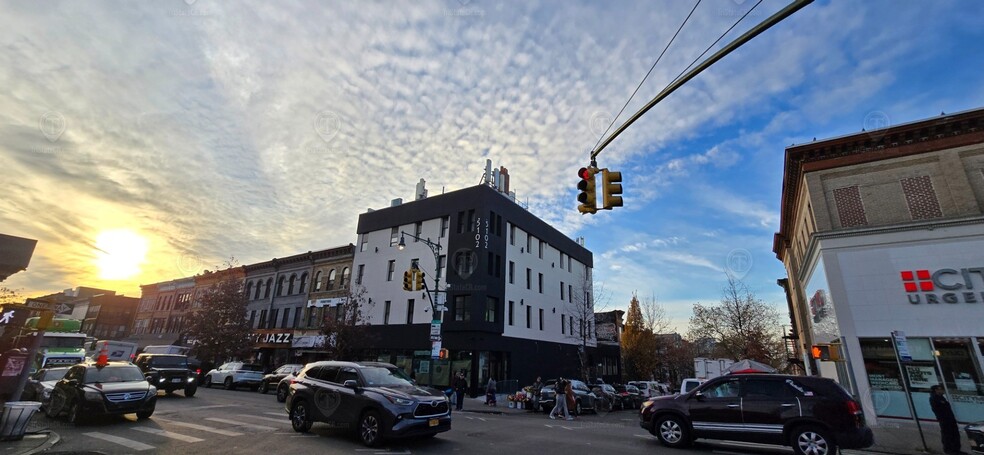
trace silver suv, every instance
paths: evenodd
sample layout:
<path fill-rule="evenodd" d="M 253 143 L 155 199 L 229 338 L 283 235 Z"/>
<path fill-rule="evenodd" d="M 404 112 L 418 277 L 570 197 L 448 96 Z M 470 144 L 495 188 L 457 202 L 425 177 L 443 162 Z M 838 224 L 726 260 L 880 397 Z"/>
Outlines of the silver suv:
<path fill-rule="evenodd" d="M 439 390 L 417 386 L 402 370 L 391 364 L 376 362 L 355 362 L 326 361 L 310 363 L 292 380 L 285 405 L 294 431 L 307 433 L 314 422 L 325 422 L 333 427 L 354 430 L 365 446 L 377 446 L 383 439 L 416 436 L 431 437 L 451 429 L 450 405 L 447 397 Z"/>

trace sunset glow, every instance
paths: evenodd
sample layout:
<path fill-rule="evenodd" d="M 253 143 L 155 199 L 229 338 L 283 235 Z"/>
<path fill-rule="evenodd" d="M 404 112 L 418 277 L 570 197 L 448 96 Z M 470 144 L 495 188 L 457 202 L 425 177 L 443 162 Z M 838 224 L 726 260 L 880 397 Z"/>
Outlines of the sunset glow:
<path fill-rule="evenodd" d="M 147 240 L 131 230 L 123 229 L 103 231 L 97 237 L 96 242 L 95 261 L 100 273 L 100 278 L 107 280 L 124 280 L 135 276 L 140 273 L 140 265 L 144 262 L 148 249 Z"/>

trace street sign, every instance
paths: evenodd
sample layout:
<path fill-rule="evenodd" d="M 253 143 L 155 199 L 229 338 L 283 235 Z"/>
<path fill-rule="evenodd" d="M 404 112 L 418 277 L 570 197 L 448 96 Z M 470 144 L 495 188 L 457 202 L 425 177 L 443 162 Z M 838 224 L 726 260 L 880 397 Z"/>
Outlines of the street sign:
<path fill-rule="evenodd" d="M 441 324 L 438 320 L 438 322 L 432 322 L 431 327 L 430 333 L 431 337 L 437 336 L 439 337 L 441 333 Z"/>
<path fill-rule="evenodd" d="M 430 337 L 430 341 L 435 342 L 435 341 L 438 342 L 442 341 L 442 339 L 441 335 L 433 335 L 433 333 Z"/>
<path fill-rule="evenodd" d="M 448 311 L 448 309 L 446 305 L 441 304 L 436 306 L 436 311 L 440 312 L 444 312 Z"/>
<path fill-rule="evenodd" d="M 910 352 L 908 348 L 906 334 L 902 331 L 893 331 L 892 333 L 894 340 L 895 345 L 899 358 L 903 362 L 912 362 L 912 357 Z"/>
<path fill-rule="evenodd" d="M 441 343 L 440 341 L 434 341 L 433 343 L 432 341 L 432 346 L 431 355 L 432 359 L 440 359 Z"/>

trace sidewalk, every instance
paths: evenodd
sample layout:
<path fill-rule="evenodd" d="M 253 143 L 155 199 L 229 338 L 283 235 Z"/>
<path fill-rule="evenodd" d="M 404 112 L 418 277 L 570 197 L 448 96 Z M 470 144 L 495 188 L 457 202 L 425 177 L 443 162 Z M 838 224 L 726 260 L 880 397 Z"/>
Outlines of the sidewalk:
<path fill-rule="evenodd" d="M 485 404 L 485 399 L 484 395 L 479 397 L 471 398 L 466 395 L 462 410 L 456 412 L 466 412 L 492 414 L 515 414 L 532 413 L 535 411 L 518 408 L 509 408 L 509 403 L 506 399 L 506 394 L 497 394 L 497 406 L 489 406 Z M 454 409 L 453 403 L 451 408 Z"/>
<path fill-rule="evenodd" d="M 7 455 L 20 455 L 37 454 L 49 449 L 60 441 L 60 436 L 55 432 L 49 429 L 44 414 L 39 412 L 34 414 L 26 429 L 26 433 L 23 439 L 16 441 L 4 441 L 0 442 L 0 453 Z"/>
<path fill-rule="evenodd" d="M 939 424 L 933 422 L 921 422 L 922 432 L 930 452 L 925 452 L 916 424 L 910 420 L 899 420 L 880 418 L 877 426 L 871 426 L 874 434 L 875 445 L 864 450 L 868 452 L 877 452 L 889 454 L 908 455 L 943 454 Z M 970 445 L 964 430 L 965 424 L 960 424 L 959 428 L 962 450 L 969 453 Z"/>

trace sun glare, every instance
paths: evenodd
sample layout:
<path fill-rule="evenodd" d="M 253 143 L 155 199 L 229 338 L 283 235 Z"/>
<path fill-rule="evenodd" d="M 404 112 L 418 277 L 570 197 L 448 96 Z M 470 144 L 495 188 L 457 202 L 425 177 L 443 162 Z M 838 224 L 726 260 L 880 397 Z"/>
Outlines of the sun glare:
<path fill-rule="evenodd" d="M 148 248 L 148 241 L 131 230 L 123 229 L 103 231 L 96 237 L 96 263 L 99 268 L 101 278 L 107 280 L 121 280 L 133 277 L 140 272 L 140 264 L 144 261 Z"/>

